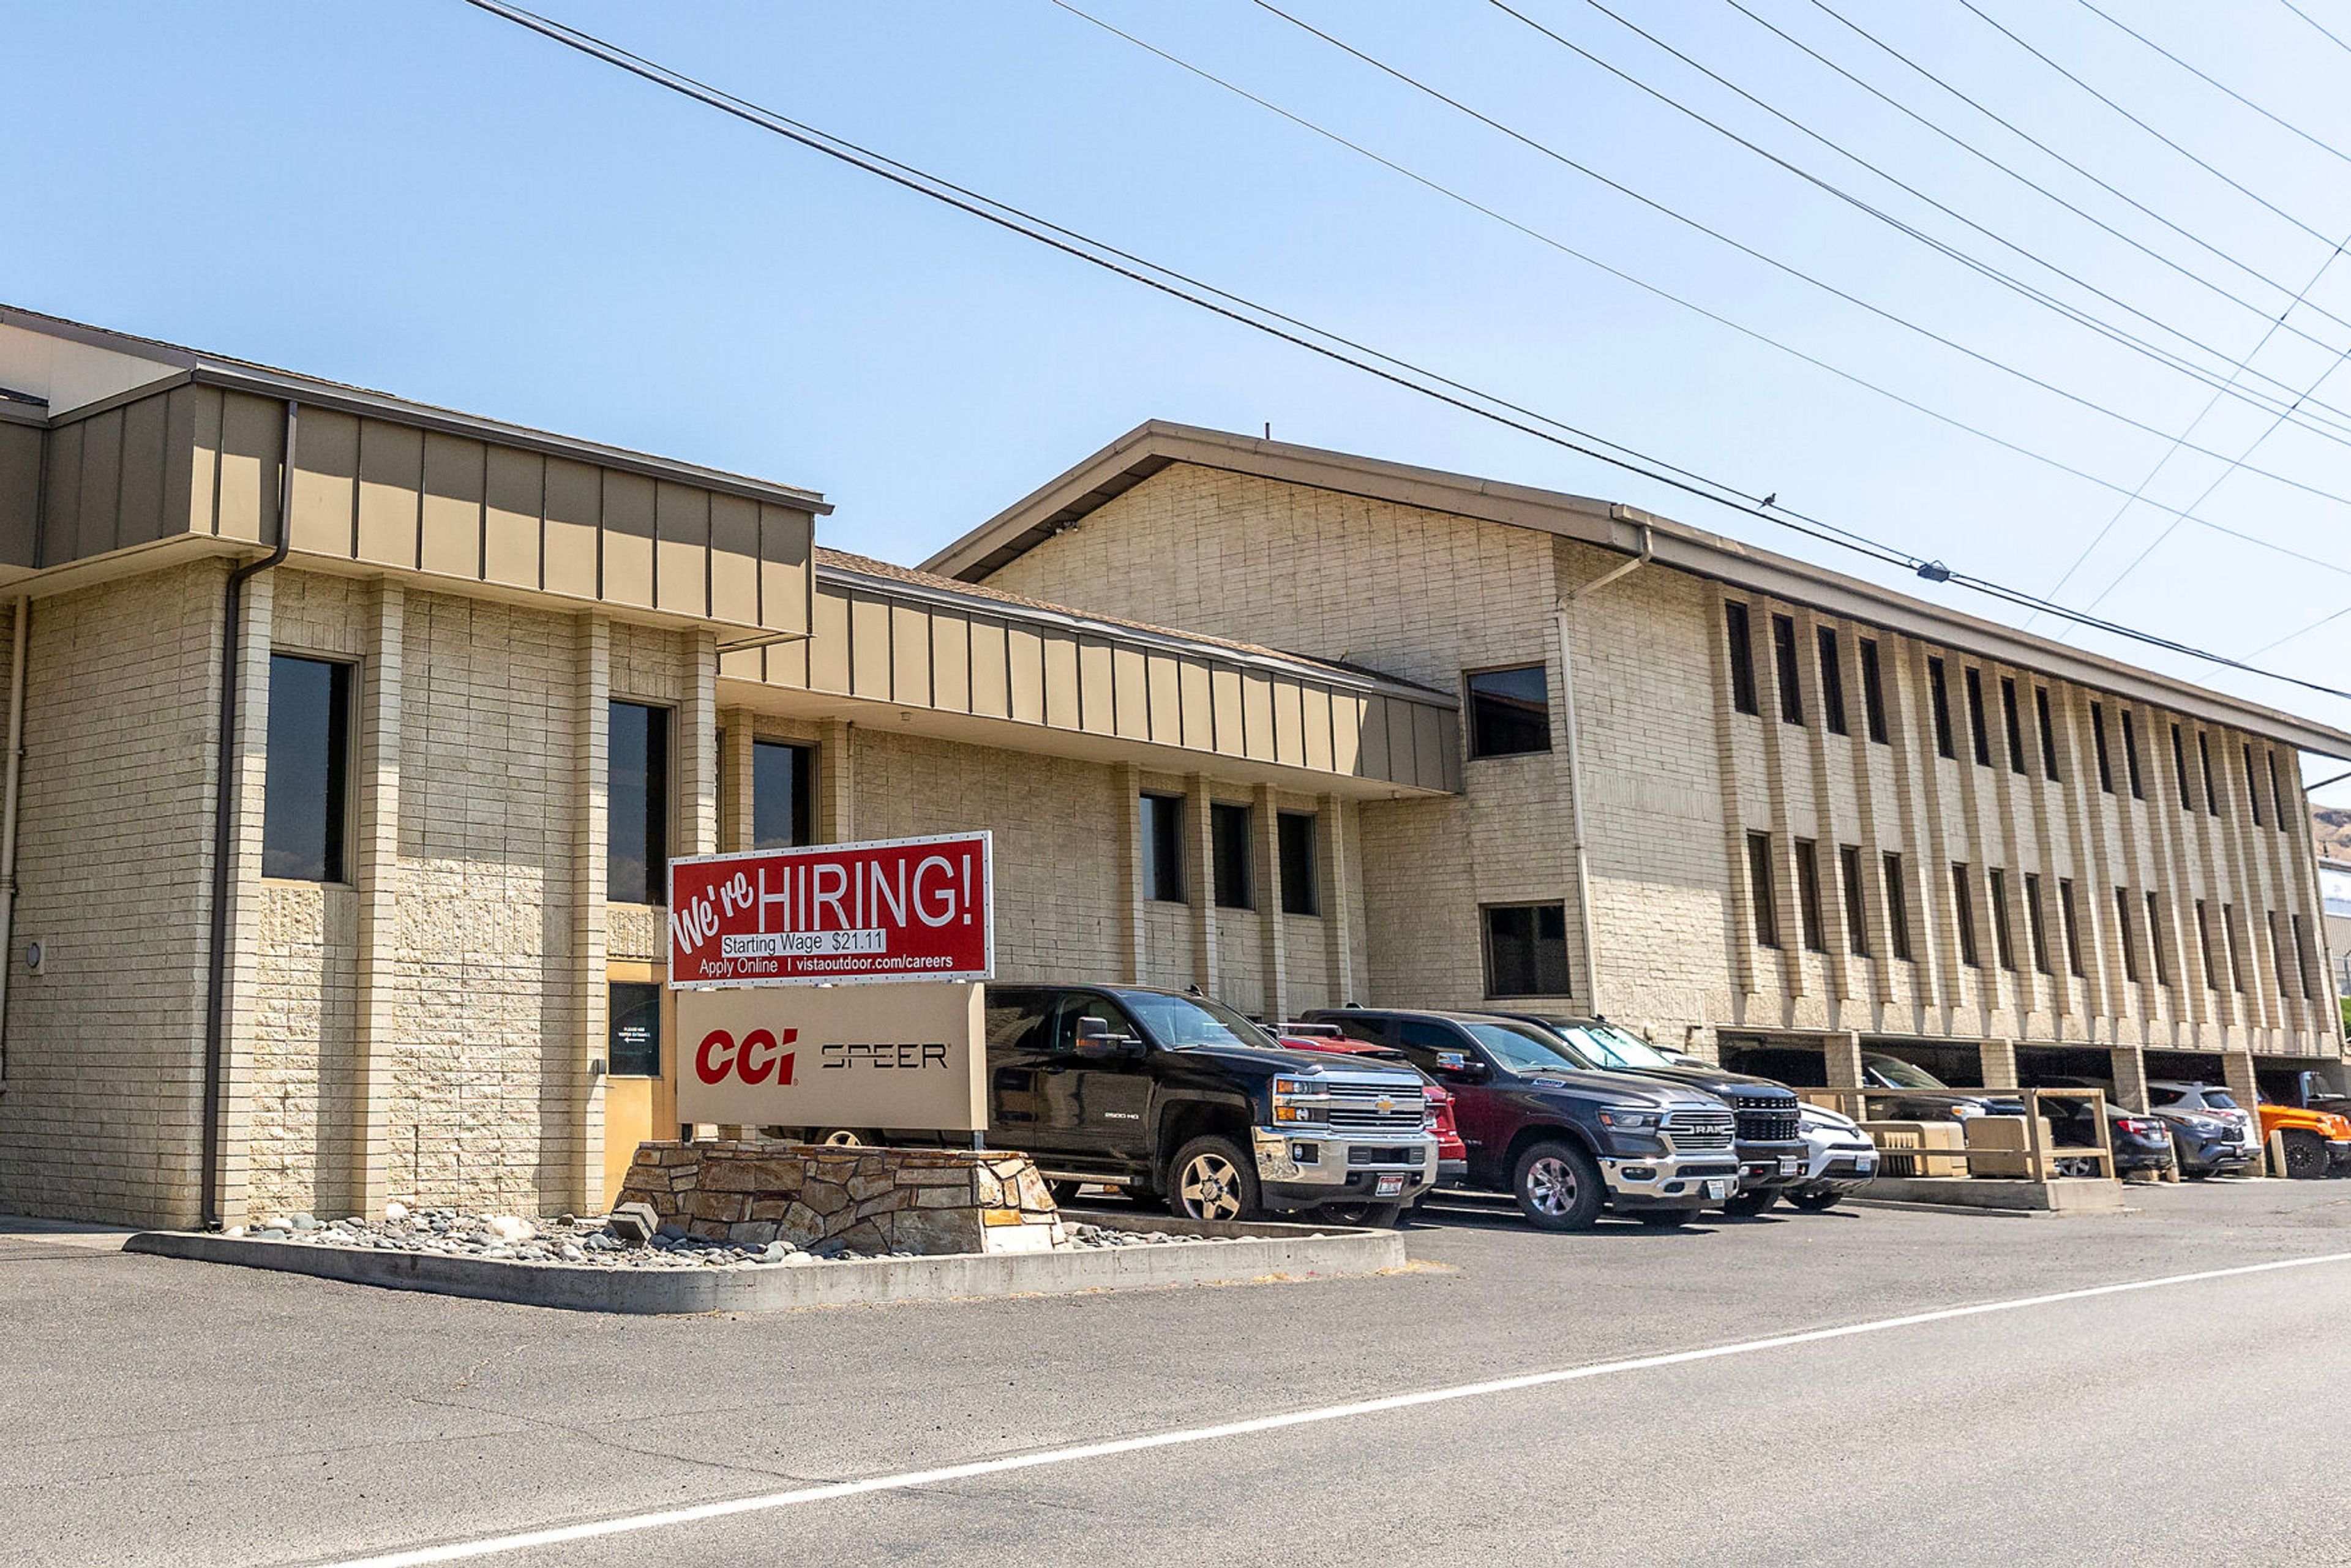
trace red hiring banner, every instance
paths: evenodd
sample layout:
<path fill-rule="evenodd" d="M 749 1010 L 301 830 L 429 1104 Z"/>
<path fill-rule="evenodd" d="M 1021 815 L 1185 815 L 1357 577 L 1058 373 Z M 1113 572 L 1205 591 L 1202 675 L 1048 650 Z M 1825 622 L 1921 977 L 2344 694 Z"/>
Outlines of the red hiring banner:
<path fill-rule="evenodd" d="M 684 858 L 670 864 L 670 985 L 677 988 L 909 980 L 970 981 L 993 976 L 991 835 L 978 833 Z"/>

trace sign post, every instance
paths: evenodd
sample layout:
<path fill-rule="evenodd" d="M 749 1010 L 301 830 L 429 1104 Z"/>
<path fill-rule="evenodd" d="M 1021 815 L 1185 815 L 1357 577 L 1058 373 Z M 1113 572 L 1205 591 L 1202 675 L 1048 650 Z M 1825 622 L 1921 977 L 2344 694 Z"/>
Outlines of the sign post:
<path fill-rule="evenodd" d="M 992 840 L 984 832 L 686 858 L 670 865 L 670 986 L 675 991 L 681 1042 L 677 1111 L 683 1121 L 731 1124 L 985 1131 L 986 1118 L 981 983 L 993 973 Z"/>

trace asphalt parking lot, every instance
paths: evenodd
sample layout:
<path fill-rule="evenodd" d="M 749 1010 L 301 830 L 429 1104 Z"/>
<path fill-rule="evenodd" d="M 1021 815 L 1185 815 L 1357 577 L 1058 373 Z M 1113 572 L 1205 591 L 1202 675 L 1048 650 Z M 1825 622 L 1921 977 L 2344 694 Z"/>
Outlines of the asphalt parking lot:
<path fill-rule="evenodd" d="M 2351 1182 L 2133 1187 L 2130 1214 L 2033 1219 L 1867 1207 L 1657 1232 L 1610 1222 L 1588 1236 L 1536 1235 L 1497 1206 L 1446 1205 L 1410 1232 L 1413 1269 L 1387 1278 L 683 1319 L 615 1319 L 401 1293 L 116 1253 L 79 1238 L 0 1234 L 1 1563 L 330 1563 L 619 1520 L 626 1530 L 472 1559 L 504 1563 L 777 1562 L 1228 1563 L 2033 1563 L 2126 1558 L 2338 1561 L 2351 1554 L 2351 1473 L 2338 1416 L 2351 1392 Z M 999 1463 L 1019 1466 L 797 1501 L 810 1486 Z M 661 1524 L 643 1516 L 742 1498 L 766 1500 L 752 1511 Z M 1447 1396 L 1364 1413 L 1334 1406 L 1436 1390 Z"/>

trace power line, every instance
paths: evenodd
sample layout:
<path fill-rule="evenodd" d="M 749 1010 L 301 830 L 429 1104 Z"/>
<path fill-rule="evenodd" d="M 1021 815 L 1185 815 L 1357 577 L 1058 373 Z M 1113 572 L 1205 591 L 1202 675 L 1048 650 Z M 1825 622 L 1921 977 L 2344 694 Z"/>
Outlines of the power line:
<path fill-rule="evenodd" d="M 2238 376 L 2250 371 L 2247 363 L 2188 335 L 2160 317 L 2139 308 L 1970 218 L 1803 123 L 1596 0 L 1584 0 L 1593 9 L 1834 152 L 2028 261 L 2233 368 L 2222 392 L 2231 392 Z M 2117 332 L 2083 311 L 1910 225 L 1764 149 L 1518 10 L 1505 0 L 1489 0 L 1489 4 L 1569 51 L 1611 73 L 1671 109 L 1844 201 L 2040 304 L 2055 308 L 2068 318 L 2133 344 L 2147 347 L 2136 335 Z M 2148 249 L 2147 254 L 2262 319 L 2274 320 L 2266 310 Z M 2289 328 L 2334 354 L 2341 346 Z M 2262 371 L 2250 373 L 2281 386 Z"/>
<path fill-rule="evenodd" d="M 1938 422 L 2119 496 L 2138 499 L 2145 484 L 2137 491 L 1953 416 L 1759 330 L 1610 264 L 1488 205 L 1092 14 L 1067 0 L 1050 0 L 1055 6 L 1163 60 L 1520 234 L 1653 296 Z M 2351 570 L 2149 500 L 2145 505 L 2338 575 L 2351 576 Z"/>
<path fill-rule="evenodd" d="M 713 87 L 577 28 L 500 0 L 465 0 L 470 5 L 793 142 L 1082 261 L 1420 394 L 1723 507 L 1942 581 L 1949 581 L 2010 604 L 2029 607 L 2038 601 L 2022 591 L 1959 572 L 1783 507 L 1771 507 L 1727 485 L 1640 455 L 1616 458 L 1598 446 L 1634 455 L 1635 449 L 1603 440 L 1585 445 L 1469 400 L 1483 393 L 1457 396 L 1405 372 L 1436 378 L 1392 356 L 1377 356 L 1402 370 L 1387 370 L 1332 345 L 1345 340 L 1299 322 L 1303 332 L 1329 339 L 1319 342 L 1273 323 L 1295 320 L 1146 261 Z M 2351 701 L 2351 694 L 2062 607 L 2052 607 L 2071 621 L 2165 650 Z"/>
<path fill-rule="evenodd" d="M 1429 85 L 1264 0 L 1251 0 L 1259 7 L 1405 84 L 1668 218 L 1792 277 L 2004 374 L 2167 442 L 2173 439 L 2171 433 L 2087 398 L 1911 320 L 1734 238 L 1583 163 L 1557 149 Z M 2246 471 L 2337 504 L 2351 506 L 2351 498 L 2272 470 L 2247 465 Z M 2190 443 L 2186 449 L 2226 462 L 2229 455 Z M 2265 412 L 2276 413 L 2279 402 L 2249 400 Z M 2330 439 L 2341 440 L 2325 428 L 2305 425 Z M 2207 386 L 2219 385 L 2217 380 L 2199 377 Z"/>
<path fill-rule="evenodd" d="M 2345 49 L 2346 53 L 2351 53 L 2351 44 L 2324 26 L 2292 0 L 2280 0 L 2283 5 L 2320 34 Z"/>
<path fill-rule="evenodd" d="M 2351 613 L 2351 604 L 2330 612 L 2320 619 L 2271 642 L 2245 655 L 2248 658 L 2257 657 L 2318 630 Z"/>
<path fill-rule="evenodd" d="M 2239 91 L 2226 85 L 2188 60 L 2135 29 L 2089 0 L 2076 0 L 2085 9 L 2237 102 L 2314 146 L 2346 162 L 2351 162 L 2351 155 L 2279 115 Z"/>
<path fill-rule="evenodd" d="M 2071 71 L 1982 10 L 1971 0 L 1958 0 L 1962 6 L 2057 73 L 2155 139 L 2285 222 L 2323 243 L 2333 243 L 2327 235 L 2268 200 L 2200 157 Z"/>

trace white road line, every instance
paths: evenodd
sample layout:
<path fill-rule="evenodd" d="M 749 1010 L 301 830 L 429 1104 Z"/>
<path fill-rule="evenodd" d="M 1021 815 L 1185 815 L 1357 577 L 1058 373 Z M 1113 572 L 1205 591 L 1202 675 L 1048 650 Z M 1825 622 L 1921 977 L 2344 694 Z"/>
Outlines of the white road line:
<path fill-rule="evenodd" d="M 916 1470 L 347 1560 L 329 1568 L 413 1568 L 525 1551 L 996 1474 L 1217 1440 L 1635 1372 L 1675 1366 L 1944 1322 L 2210 1281 L 2351 1261 L 2349 1251 L 2141 1280 L 1951 1308 L 1713 1346 L 1512 1376 L 1230 1422 Z"/>

